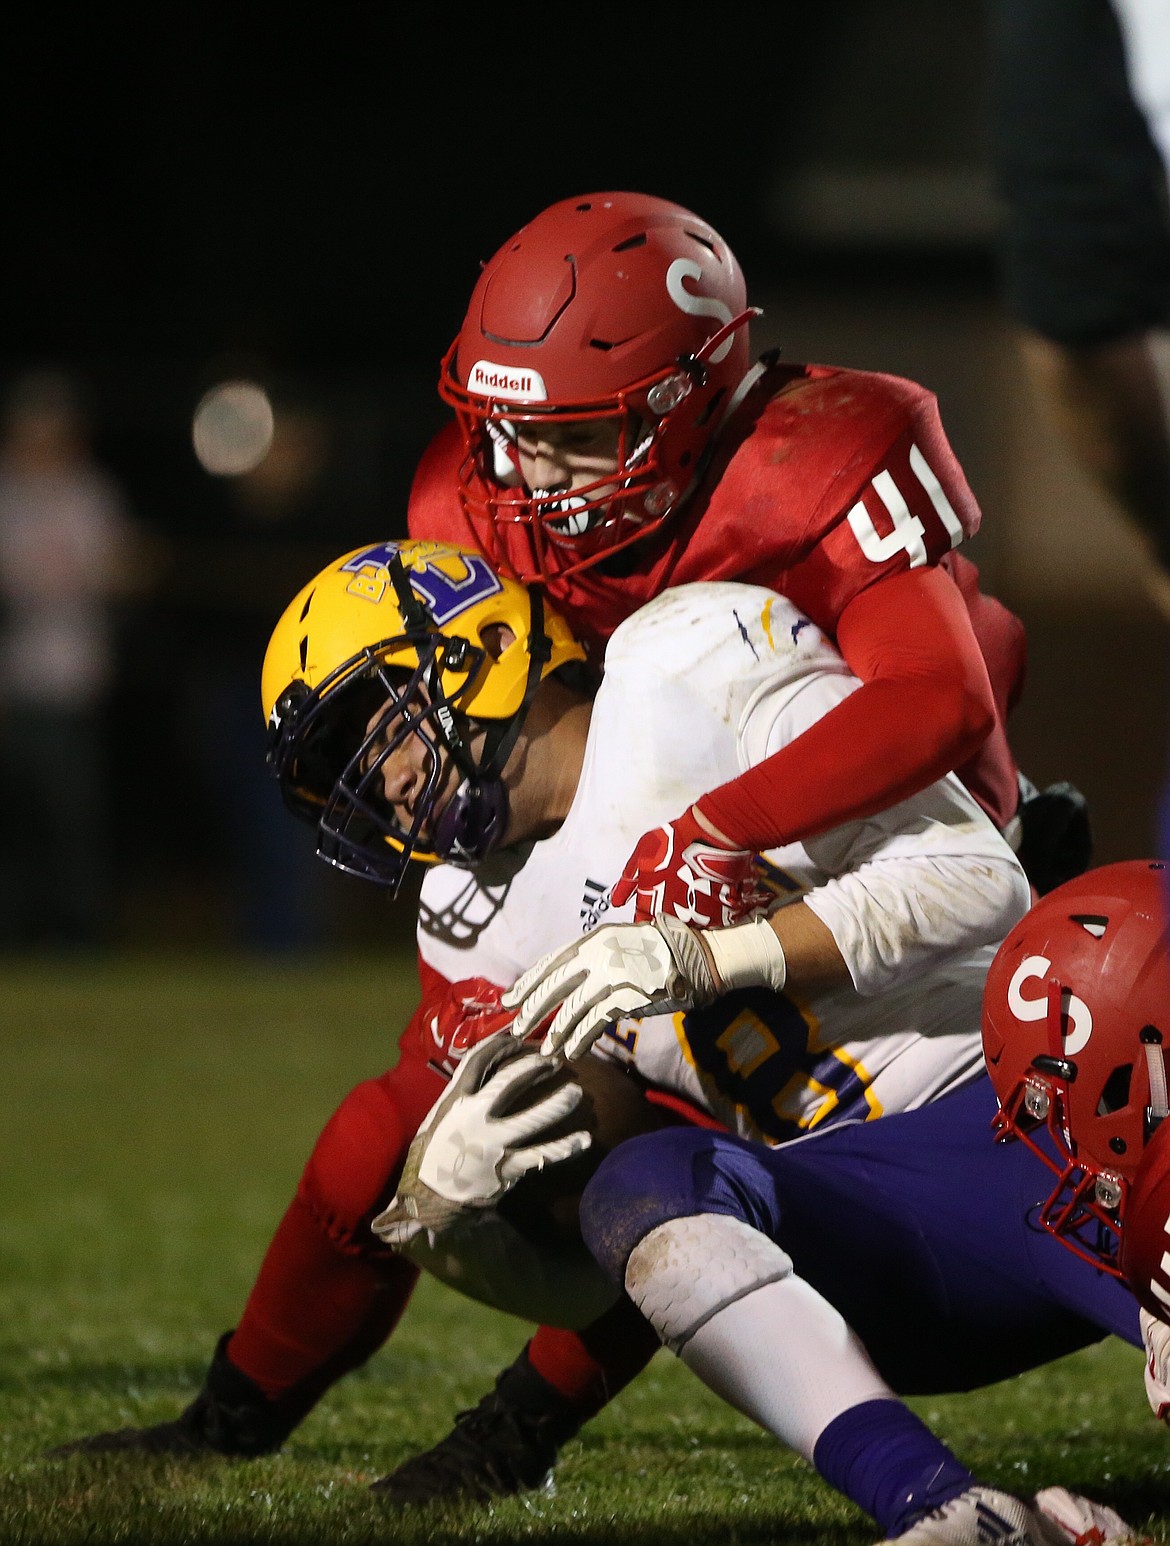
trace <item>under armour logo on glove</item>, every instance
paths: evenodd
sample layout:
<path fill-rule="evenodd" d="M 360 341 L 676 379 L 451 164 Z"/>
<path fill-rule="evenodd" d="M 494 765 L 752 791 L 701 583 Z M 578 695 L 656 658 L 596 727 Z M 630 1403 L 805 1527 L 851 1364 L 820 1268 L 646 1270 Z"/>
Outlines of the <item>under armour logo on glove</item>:
<path fill-rule="evenodd" d="M 445 1195 L 450 1198 L 474 1197 L 476 1180 L 474 1173 L 475 1166 L 484 1160 L 484 1150 L 482 1144 L 470 1144 L 462 1134 L 457 1132 L 452 1134 L 447 1144 L 444 1156 L 435 1166 L 435 1176 Z"/>
<path fill-rule="evenodd" d="M 725 927 L 741 921 L 768 907 L 773 899 L 761 880 L 751 851 L 723 846 L 696 820 L 693 807 L 675 821 L 642 835 L 611 893 L 612 906 L 619 907 L 635 899 L 635 921 L 642 922 L 659 915 L 669 915 L 699 927 Z"/>
<path fill-rule="evenodd" d="M 541 1055 L 549 1056 L 561 1051 L 570 1059 L 581 1056 L 609 1024 L 622 1017 L 674 1012 L 713 1003 L 719 989 L 708 955 L 696 931 L 671 917 L 659 917 L 646 924 L 607 924 L 561 951 L 547 954 L 503 995 L 504 1006 L 517 1008 L 511 1035 L 526 1039 L 555 1011 L 541 1043 Z"/>
<path fill-rule="evenodd" d="M 653 969 L 669 963 L 663 955 L 660 940 L 655 936 L 648 941 L 642 936 L 628 936 L 616 933 L 606 940 L 607 965 L 613 971 L 627 977 L 640 969 Z"/>

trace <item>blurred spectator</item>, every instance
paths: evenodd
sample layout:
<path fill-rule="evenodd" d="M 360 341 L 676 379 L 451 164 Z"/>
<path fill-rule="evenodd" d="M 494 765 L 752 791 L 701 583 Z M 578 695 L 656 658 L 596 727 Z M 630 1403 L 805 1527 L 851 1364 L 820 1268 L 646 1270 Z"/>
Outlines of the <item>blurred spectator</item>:
<path fill-rule="evenodd" d="M 0 941 L 9 946 L 93 946 L 109 941 L 116 916 L 111 860 L 111 812 L 105 711 L 115 663 L 115 602 L 142 581 L 142 551 L 115 480 L 92 459 L 88 422 L 77 383 L 67 374 L 47 370 L 23 375 L 11 386 L 0 413 Z"/>
<path fill-rule="evenodd" d="M 333 545 L 357 547 L 369 530 L 354 523 L 353 504 L 340 480 L 339 417 L 317 403 L 315 390 L 283 381 L 273 387 L 272 441 L 251 467 L 224 472 L 204 464 L 195 476 L 186 529 L 176 539 L 181 557 L 168 590 L 173 628 L 183 641 L 183 658 L 176 663 L 172 678 L 184 767 L 198 779 L 205 808 L 199 854 L 216 884 L 218 938 L 232 946 L 269 953 L 302 954 L 326 944 L 344 878 L 320 865 L 311 828 L 291 844 L 279 789 L 265 766 L 266 734 L 260 694 L 260 669 L 272 624 L 291 595 L 327 562 Z"/>
<path fill-rule="evenodd" d="M 1024 357 L 1037 392 L 1078 464 L 1145 538 L 1151 558 L 1149 591 L 1170 618 L 1170 416 L 1157 358 L 1158 335 L 1170 324 L 1170 232 L 1166 158 L 1170 156 L 1170 0 L 992 0 L 992 153 L 1006 216 L 999 255 L 1006 303 L 1023 330 Z"/>
<path fill-rule="evenodd" d="M 1079 465 L 1143 536 L 1151 556 L 1147 588 L 1163 615 L 1170 620 L 1170 412 L 1157 352 L 1170 320 L 1170 0 L 992 0 L 993 157 L 1007 215 L 1000 261 L 1007 303 L 1024 330 L 1025 355 L 1035 387 Z M 1167 772 L 1156 818 L 1158 852 L 1170 857 L 1170 776 Z"/>

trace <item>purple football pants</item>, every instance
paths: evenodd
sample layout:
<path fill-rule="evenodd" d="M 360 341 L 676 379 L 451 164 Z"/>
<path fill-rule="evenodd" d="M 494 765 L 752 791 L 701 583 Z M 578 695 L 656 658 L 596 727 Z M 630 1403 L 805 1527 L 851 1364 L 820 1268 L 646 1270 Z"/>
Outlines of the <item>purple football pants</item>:
<path fill-rule="evenodd" d="M 581 1206 L 582 1231 L 596 1258 L 620 1285 L 630 1252 L 649 1231 L 671 1219 L 709 1212 L 735 1216 L 777 1241 L 792 1258 L 795 1270 L 835 1306 L 857 1332 L 886 1381 L 901 1395 L 968 1390 L 1009 1377 L 1114 1334 L 1141 1347 L 1137 1302 L 1124 1284 L 1079 1259 L 1034 1222 L 1035 1207 L 1050 1194 L 1056 1179 L 1021 1142 L 994 1142 L 989 1125 L 997 1106 L 990 1080 L 984 1075 L 963 1089 L 914 1112 L 831 1128 L 773 1148 L 710 1130 L 679 1127 L 631 1139 L 609 1154 L 587 1187 Z"/>

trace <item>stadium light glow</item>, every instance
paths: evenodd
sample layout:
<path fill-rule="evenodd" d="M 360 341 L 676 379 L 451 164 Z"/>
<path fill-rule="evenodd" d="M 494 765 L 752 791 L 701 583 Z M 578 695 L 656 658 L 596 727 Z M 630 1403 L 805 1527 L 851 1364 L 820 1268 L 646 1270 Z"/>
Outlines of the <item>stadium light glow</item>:
<path fill-rule="evenodd" d="M 259 384 L 244 379 L 218 383 L 202 397 L 195 410 L 192 426 L 192 440 L 196 456 L 205 470 L 215 476 L 239 476 L 253 471 L 264 459 L 272 444 L 275 425 L 274 412 L 268 394 Z"/>

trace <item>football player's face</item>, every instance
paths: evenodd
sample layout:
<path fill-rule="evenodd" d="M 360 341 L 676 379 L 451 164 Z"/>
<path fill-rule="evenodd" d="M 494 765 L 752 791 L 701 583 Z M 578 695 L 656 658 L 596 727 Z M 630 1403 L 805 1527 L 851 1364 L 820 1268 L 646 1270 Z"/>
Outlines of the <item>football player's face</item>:
<path fill-rule="evenodd" d="M 533 423 L 524 423 L 516 425 L 516 447 L 521 477 L 528 490 L 534 494 L 567 494 L 615 474 L 615 490 L 621 438 L 620 424 L 615 416 L 573 423 L 549 424 L 547 428 Z"/>
<path fill-rule="evenodd" d="M 439 758 L 441 770 L 431 808 L 423 823 L 423 832 L 428 833 L 432 830 L 435 818 L 451 793 L 453 767 L 450 758 L 441 746 L 431 744 L 419 734 L 409 734 L 387 753 L 379 768 L 382 796 L 400 826 L 407 829 L 412 826 L 418 803 L 427 788 L 434 758 Z M 378 728 L 387 706 L 383 705 L 371 715 L 366 726 L 366 736 L 374 737 L 362 760 L 363 774 L 372 768 L 385 747 L 388 738 L 401 728 L 401 715 L 394 716 L 386 727 Z M 425 694 L 420 688 L 417 701 L 411 700 L 405 711 L 412 716 L 427 704 Z"/>
<path fill-rule="evenodd" d="M 440 770 L 429 809 L 425 813 L 419 835 L 427 840 L 433 835 L 438 818 L 458 786 L 460 775 L 454 760 L 442 743 L 433 737 L 410 733 L 388 753 L 379 768 L 382 797 L 393 812 L 396 822 L 406 830 L 412 827 L 419 801 L 427 790 L 434 759 L 438 760 Z M 374 765 L 387 742 L 401 726 L 401 716 L 396 716 L 378 732 L 378 724 L 386 710 L 384 704 L 367 721 L 366 736 L 375 736 L 362 761 L 362 771 L 366 772 Z M 406 713 L 413 717 L 430 702 L 421 684 L 415 697 L 407 706 Z M 474 755 L 481 749 L 484 735 L 477 729 L 470 738 L 469 751 Z"/>
<path fill-rule="evenodd" d="M 408 736 L 399 746 L 388 753 L 381 765 L 383 797 L 397 811 L 405 807 L 410 799 L 412 789 L 424 772 L 427 758 L 426 748 L 416 736 Z M 367 774 L 383 750 L 387 738 L 385 726 L 380 732 L 377 726 L 387 708 L 384 704 L 370 716 L 365 729 L 365 737 L 373 737 L 362 761 L 362 772 Z"/>

